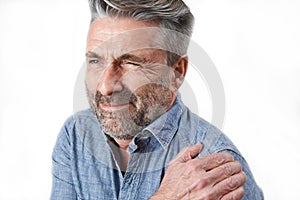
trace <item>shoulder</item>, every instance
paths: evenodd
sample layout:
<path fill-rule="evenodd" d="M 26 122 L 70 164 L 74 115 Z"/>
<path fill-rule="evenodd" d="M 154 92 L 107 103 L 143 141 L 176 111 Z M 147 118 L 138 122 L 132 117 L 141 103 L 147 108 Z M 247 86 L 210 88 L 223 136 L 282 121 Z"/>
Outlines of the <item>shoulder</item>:
<path fill-rule="evenodd" d="M 181 116 L 179 132 L 180 137 L 191 145 L 201 142 L 204 146 L 198 156 L 199 157 L 203 157 L 212 154 L 220 152 L 227 152 L 231 154 L 234 158 L 236 160 L 240 162 L 243 168 L 243 170 L 247 175 L 247 181 L 244 186 L 245 190 L 245 196 L 243 199 L 247 200 L 254 199 L 263 199 L 263 194 L 261 190 L 257 185 L 248 164 L 240 152 L 230 139 L 219 129 L 215 126 L 193 113 L 188 109 L 186 109 Z"/>
<path fill-rule="evenodd" d="M 240 155 L 239 151 L 230 139 L 218 128 L 212 124 L 197 115 L 193 113 L 187 108 L 185 108 L 181 116 L 179 128 L 179 134 L 182 140 L 187 140 L 190 145 L 197 144 L 195 143 L 199 142 L 203 144 L 203 148 L 201 154 L 203 156 L 218 152 L 224 151 L 228 150 Z"/>

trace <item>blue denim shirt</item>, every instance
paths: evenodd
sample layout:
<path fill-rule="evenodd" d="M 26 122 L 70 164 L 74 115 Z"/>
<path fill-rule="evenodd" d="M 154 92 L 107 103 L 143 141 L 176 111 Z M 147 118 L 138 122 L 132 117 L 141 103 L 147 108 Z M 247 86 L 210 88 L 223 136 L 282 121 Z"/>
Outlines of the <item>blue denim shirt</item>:
<path fill-rule="evenodd" d="M 244 186 L 245 192 L 244 200 L 259 200 L 263 199 L 263 193 L 257 185 L 247 163 L 235 146 L 222 132 L 190 111 L 182 102 L 178 96 L 175 102 L 171 109 L 166 112 L 134 137 L 127 150 L 130 154 L 130 159 L 124 177 L 116 162 L 107 138 L 101 129 L 96 117 L 91 110 L 82 111 L 69 118 L 65 123 L 58 137 L 53 153 L 53 185 L 51 195 L 51 200 L 74 199 L 82 199 L 89 200 L 100 199 L 107 200 L 111 199 L 130 200 L 141 200 L 148 199 L 156 192 L 158 188 L 170 161 L 179 153 L 182 148 L 201 142 L 204 146 L 198 157 L 204 156 L 218 152 L 228 152 L 233 155 L 235 159 L 241 163 L 244 171 L 247 175 L 247 181 Z"/>

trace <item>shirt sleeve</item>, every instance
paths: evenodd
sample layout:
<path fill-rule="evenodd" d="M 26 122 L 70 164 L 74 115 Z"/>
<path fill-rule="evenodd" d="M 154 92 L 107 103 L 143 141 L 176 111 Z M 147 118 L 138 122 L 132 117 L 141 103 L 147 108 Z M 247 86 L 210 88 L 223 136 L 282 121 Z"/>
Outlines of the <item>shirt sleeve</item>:
<path fill-rule="evenodd" d="M 61 130 L 58 137 L 53 151 L 52 158 L 52 183 L 51 200 L 73 199 L 76 200 L 77 197 L 72 177 L 71 160 L 71 152 L 70 129 L 71 125 L 72 127 L 73 118 L 69 118 L 64 125 Z"/>
<path fill-rule="evenodd" d="M 208 125 L 208 127 L 206 130 L 205 134 L 198 134 L 203 136 L 200 140 L 204 145 L 204 147 L 201 151 L 199 155 L 204 156 L 215 153 L 222 152 L 227 152 L 231 154 L 237 162 L 238 160 L 242 166 L 242 168 L 245 173 L 247 177 L 246 183 L 243 185 L 245 193 L 244 198 L 243 196 L 242 200 L 264 200 L 264 198 L 263 193 L 261 189 L 257 184 L 247 162 L 237 148 L 228 137 L 224 134 L 219 129 L 212 125 Z"/>
<path fill-rule="evenodd" d="M 240 162 L 242 166 L 243 170 L 246 174 L 247 176 L 247 180 L 245 184 L 244 185 L 245 194 L 242 200 L 264 200 L 264 196 L 262 191 L 256 183 L 248 164 L 242 156 L 238 153 L 234 151 L 230 150 L 224 150 L 224 152 L 228 152 L 229 153 L 233 156 L 235 160 Z"/>

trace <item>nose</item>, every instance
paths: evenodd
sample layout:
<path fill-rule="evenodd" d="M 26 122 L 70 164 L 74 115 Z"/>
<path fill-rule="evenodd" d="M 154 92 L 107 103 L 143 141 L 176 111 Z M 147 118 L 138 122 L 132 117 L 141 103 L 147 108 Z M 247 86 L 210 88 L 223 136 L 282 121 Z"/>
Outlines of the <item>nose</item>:
<path fill-rule="evenodd" d="M 112 95 L 113 92 L 118 92 L 122 90 L 123 88 L 123 87 L 120 81 L 121 77 L 121 73 L 120 70 L 116 69 L 116 66 L 115 66 L 112 64 L 106 68 L 100 76 L 97 87 L 97 89 L 101 94 L 105 96 L 109 96 Z"/>

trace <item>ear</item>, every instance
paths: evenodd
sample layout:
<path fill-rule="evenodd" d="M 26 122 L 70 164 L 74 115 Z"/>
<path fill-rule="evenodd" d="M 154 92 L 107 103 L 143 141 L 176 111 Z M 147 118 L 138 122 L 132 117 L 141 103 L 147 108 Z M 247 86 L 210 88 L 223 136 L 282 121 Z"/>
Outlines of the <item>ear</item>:
<path fill-rule="evenodd" d="M 175 79 L 171 82 L 173 82 L 173 88 L 176 92 L 177 91 L 183 82 L 188 68 L 188 56 L 186 55 L 182 55 L 184 56 L 180 56 L 176 62 L 174 63 L 172 67 L 174 71 L 174 75 L 176 76 L 172 77 Z"/>

